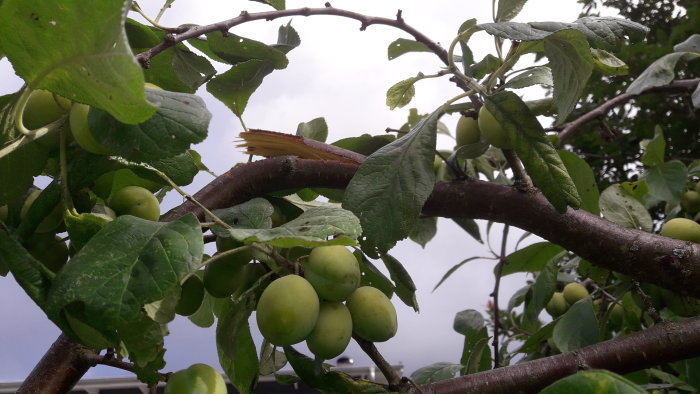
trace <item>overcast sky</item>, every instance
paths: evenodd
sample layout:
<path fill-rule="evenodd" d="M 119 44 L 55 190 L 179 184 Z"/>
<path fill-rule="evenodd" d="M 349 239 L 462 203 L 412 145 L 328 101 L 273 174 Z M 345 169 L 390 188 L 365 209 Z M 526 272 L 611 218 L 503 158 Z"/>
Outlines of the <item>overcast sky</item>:
<path fill-rule="evenodd" d="M 385 104 L 385 91 L 395 83 L 418 73 L 433 74 L 444 65 L 430 53 L 407 54 L 392 61 L 387 60 L 386 49 L 389 43 L 408 34 L 386 26 L 371 26 L 363 33 L 358 22 L 330 16 L 292 17 L 292 24 L 301 37 L 302 45 L 290 53 L 288 69 L 274 71 L 252 97 L 243 117 L 248 127 L 294 133 L 298 123 L 324 116 L 329 126 L 329 142 L 364 133 L 382 134 L 387 127 L 399 128 L 405 121 L 409 108 L 416 107 L 422 113 L 430 112 L 461 91 L 444 79 L 418 82 L 416 98 L 406 108 L 390 111 Z M 464 337 L 451 330 L 455 313 L 471 308 L 484 312 L 493 284 L 493 261 L 478 261 L 467 264 L 433 294 L 431 290 L 449 268 L 472 255 L 488 255 L 488 251 L 450 221 L 440 219 L 438 235 L 425 249 L 410 241 L 402 241 L 391 253 L 404 263 L 418 287 L 417 298 L 422 311 L 418 314 L 394 298 L 399 317 L 399 329 L 396 337 L 377 346 L 389 362 L 404 364 L 406 376 L 417 368 L 439 361 L 459 362 Z M 11 277 L 0 278 L 0 312 L 4 319 L 0 327 L 0 381 L 18 381 L 25 377 L 59 334 L 58 330 L 19 288 Z M 376 1 L 334 0 L 332 6 L 377 16 L 394 17 L 398 8 L 402 9 L 404 20 L 444 46 L 449 45 L 461 23 L 470 18 L 483 22 L 491 22 L 491 0 L 442 0 L 438 1 L 388 0 Z M 228 109 L 201 89 L 200 93 L 213 115 L 208 139 L 196 147 L 206 165 L 216 173 L 222 173 L 246 157 L 233 145 L 242 127 Z M 170 324 L 170 334 L 166 339 L 168 371 L 173 371 L 197 362 L 204 362 L 218 367 L 213 330 L 199 328 L 180 316 Z M 203 1 L 177 0 L 161 21 L 165 25 L 175 26 L 184 23 L 207 24 L 238 15 L 242 10 L 257 11 L 270 9 L 258 3 L 243 1 Z M 521 22 L 552 20 L 570 22 L 578 17 L 580 7 L 575 0 L 530 0 L 516 20 Z M 270 22 L 256 22 L 233 28 L 234 33 L 269 43 L 275 42 L 278 27 L 289 20 L 277 20 Z M 21 81 L 9 77 L 13 72 L 4 58 L 0 63 L 0 94 L 12 93 L 20 87 Z M 491 37 L 479 32 L 469 42 L 478 60 L 493 47 Z M 524 284 L 524 276 L 504 277 L 500 302 L 506 303 L 513 291 Z M 360 365 L 372 365 L 370 361 L 353 342 L 345 353 Z M 124 371 L 103 367 L 90 369 L 86 377 L 125 375 Z M 140 4 L 150 16 L 155 16 L 163 1 L 141 0 Z M 287 8 L 323 6 L 324 2 L 287 0 Z M 210 181 L 212 177 L 202 173 L 187 191 L 194 192 Z M 440 135 L 438 148 L 451 149 L 454 142 Z M 492 228 L 494 246 L 499 245 L 501 225 Z M 452 129 L 457 119 L 453 116 L 441 119 Z M 511 231 L 511 249 L 522 233 Z M 163 212 L 177 203 L 177 196 L 168 200 Z M 252 330 L 259 345 L 260 337 L 251 318 Z"/>

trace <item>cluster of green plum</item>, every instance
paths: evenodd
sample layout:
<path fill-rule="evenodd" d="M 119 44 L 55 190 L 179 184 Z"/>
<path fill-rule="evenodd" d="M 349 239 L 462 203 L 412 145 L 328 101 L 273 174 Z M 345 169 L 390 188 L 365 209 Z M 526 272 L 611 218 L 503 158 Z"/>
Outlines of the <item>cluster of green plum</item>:
<path fill-rule="evenodd" d="M 274 345 L 281 346 L 293 345 L 305 340 L 310 351 L 320 359 L 331 359 L 341 354 L 348 345 L 353 332 L 359 337 L 368 341 L 377 342 L 386 341 L 395 335 L 397 328 L 397 320 L 395 308 L 387 296 L 379 290 L 370 286 L 359 287 L 361 276 L 360 268 L 356 258 L 349 250 L 342 246 L 321 246 L 313 249 L 304 264 L 304 277 L 292 274 L 276 279 L 265 288 L 258 302 L 256 316 L 259 329 L 264 338 Z"/>
<path fill-rule="evenodd" d="M 660 234 L 667 237 L 696 243 L 700 243 L 700 209 L 700 182 L 697 182 L 692 189 L 687 190 L 682 194 L 681 201 L 681 206 L 684 212 L 692 218 L 694 215 L 694 220 L 682 217 L 673 218 L 665 223 L 661 229 Z"/>
<path fill-rule="evenodd" d="M 545 310 L 554 318 L 564 314 L 570 307 L 572 305 L 580 300 L 589 296 L 589 293 L 585 286 L 576 282 L 571 282 L 564 286 L 563 290 L 560 292 L 555 292 L 552 297 L 546 305 Z"/>

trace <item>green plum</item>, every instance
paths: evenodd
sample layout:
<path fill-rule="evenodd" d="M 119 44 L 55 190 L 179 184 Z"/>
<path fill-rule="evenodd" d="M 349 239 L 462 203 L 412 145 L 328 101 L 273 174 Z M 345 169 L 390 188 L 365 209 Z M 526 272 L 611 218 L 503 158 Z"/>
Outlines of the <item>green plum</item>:
<path fill-rule="evenodd" d="M 573 305 L 580 300 L 586 298 L 589 294 L 588 290 L 581 284 L 576 282 L 572 282 L 565 286 L 562 293 L 564 298 L 569 305 Z"/>
<path fill-rule="evenodd" d="M 346 247 L 338 245 L 322 246 L 313 249 L 304 265 L 304 273 L 306 278 L 312 285 L 322 300 L 333 301 L 343 301 L 355 291 L 359 285 L 361 277 L 361 273 L 358 261 L 355 257 Z"/>
<path fill-rule="evenodd" d="M 461 116 L 457 122 L 456 131 L 456 146 L 458 147 L 479 142 L 481 138 L 481 134 L 477 120 L 471 117 L 467 116 Z"/>
<path fill-rule="evenodd" d="M 155 195 L 145 188 L 138 186 L 128 186 L 120 189 L 109 198 L 109 207 L 113 209 L 117 215 L 131 215 L 139 217 L 143 219 L 154 221 L 158 221 L 160 214 L 160 204 Z"/>
<path fill-rule="evenodd" d="M 481 140 L 501 149 L 512 149 L 512 144 L 507 133 L 492 114 L 486 109 L 486 106 L 482 106 L 479 112 L 478 121 L 479 128 L 481 132 Z"/>
<path fill-rule="evenodd" d="M 165 394 L 227 394 L 227 389 L 226 384 L 221 374 L 209 365 L 199 363 L 194 364 L 187 368 L 176 372 L 169 377 L 165 390 Z"/>
<path fill-rule="evenodd" d="M 661 228 L 660 235 L 680 240 L 700 243 L 700 224 L 692 220 L 684 218 L 674 218 L 665 223 Z"/>
<path fill-rule="evenodd" d="M 194 314 L 198 310 L 202 303 L 204 295 L 204 285 L 201 278 L 195 274 L 193 274 L 183 283 L 179 301 L 178 302 L 175 310 L 178 315 L 187 316 Z"/>
<path fill-rule="evenodd" d="M 64 266 L 68 259 L 69 255 L 69 251 L 67 245 L 60 237 L 50 233 L 36 233 L 32 235 L 27 243 L 27 249 L 32 256 L 43 264 L 53 272 L 58 272 Z"/>
<path fill-rule="evenodd" d="M 312 332 L 306 339 L 307 346 L 312 353 L 318 357 L 324 359 L 331 359 L 336 357 L 344 351 L 349 343 L 352 333 L 352 319 L 348 308 L 343 304 L 339 302 L 322 302 L 320 305 L 318 319 Z"/>
<path fill-rule="evenodd" d="M 45 90 L 38 89 L 31 92 L 28 99 L 26 106 L 22 115 L 22 120 L 25 127 L 29 129 L 37 129 L 55 121 L 66 114 L 71 107 L 71 102 L 67 99 L 59 96 L 55 96 L 52 92 Z"/>
<path fill-rule="evenodd" d="M 286 275 L 270 283 L 260 296 L 257 307 L 256 318 L 259 329 L 263 337 L 273 344 L 279 346 L 293 345 L 306 339 L 314 328 L 319 314 L 319 299 L 311 284 L 305 279 L 296 275 Z"/>
<path fill-rule="evenodd" d="M 683 193 L 681 200 L 681 205 L 687 213 L 694 214 L 700 211 L 700 192 L 694 190 L 690 190 Z"/>
<path fill-rule="evenodd" d="M 545 310 L 554 318 L 564 314 L 568 309 L 569 305 L 564 296 L 561 292 L 555 292 L 552 297 L 546 305 Z"/>
<path fill-rule="evenodd" d="M 69 119 L 70 127 L 73 137 L 80 147 L 89 152 L 100 155 L 109 155 L 110 151 L 95 139 L 89 126 L 88 119 L 88 115 L 90 108 L 88 105 L 78 103 L 74 103 L 71 109 Z"/>
<path fill-rule="evenodd" d="M 59 202 L 39 224 L 35 230 L 37 233 L 46 233 L 51 232 L 57 228 L 63 221 L 63 211 L 62 206 Z M 20 211 L 20 220 L 24 218 L 37 198 L 38 198 L 42 191 L 39 189 L 35 189 L 26 198 Z"/>
<path fill-rule="evenodd" d="M 398 326 L 396 311 L 393 305 L 387 296 L 379 290 L 370 286 L 364 286 L 358 288 L 348 299 L 346 303 L 352 318 L 353 331 L 360 337 L 368 341 L 375 342 L 382 342 L 391 338 L 396 334 Z"/>

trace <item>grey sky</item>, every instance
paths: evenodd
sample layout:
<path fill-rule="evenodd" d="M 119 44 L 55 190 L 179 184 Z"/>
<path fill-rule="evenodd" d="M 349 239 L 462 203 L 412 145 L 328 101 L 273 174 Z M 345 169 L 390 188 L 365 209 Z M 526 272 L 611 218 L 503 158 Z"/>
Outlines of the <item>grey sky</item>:
<path fill-rule="evenodd" d="M 443 66 L 436 57 L 428 53 L 408 54 L 391 61 L 387 60 L 386 47 L 398 37 L 410 38 L 405 33 L 385 26 L 371 26 L 364 32 L 359 31 L 359 22 L 328 16 L 292 17 L 292 24 L 301 36 L 302 45 L 289 54 L 289 68 L 272 73 L 250 100 L 244 119 L 248 127 L 293 133 L 298 123 L 324 116 L 329 126 L 329 142 L 362 133 L 381 134 L 388 127 L 400 127 L 405 121 L 409 108 L 416 106 L 421 114 L 430 111 L 461 92 L 445 79 L 418 82 L 416 99 L 405 108 L 392 111 L 385 105 L 385 91 L 395 83 L 421 72 L 432 75 Z M 391 253 L 404 263 L 417 285 L 421 313 L 417 314 L 394 298 L 399 315 L 399 329 L 396 337 L 377 346 L 389 362 L 405 364 L 407 374 L 420 367 L 439 361 L 459 362 L 463 337 L 452 330 L 452 320 L 456 312 L 470 308 L 483 312 L 493 286 L 492 261 L 478 261 L 467 264 L 433 294 L 432 289 L 450 267 L 473 255 L 488 255 L 488 251 L 450 221 L 440 219 L 438 236 L 424 249 L 410 241 L 402 241 Z M 19 288 L 11 277 L 0 278 L 0 312 L 4 317 L 0 330 L 0 381 L 22 380 L 58 335 L 58 330 Z M 491 22 L 491 0 L 455 0 L 425 1 L 401 0 L 365 1 L 331 0 L 333 6 L 378 16 L 393 17 L 401 7 L 405 21 L 444 46 L 449 44 L 461 23 L 470 18 Z M 246 158 L 234 145 L 241 126 L 229 110 L 201 89 L 201 93 L 213 115 L 208 139 L 196 147 L 212 170 L 219 174 Z M 177 370 L 198 361 L 218 366 L 213 329 L 198 328 L 184 318 L 179 318 L 170 325 L 171 334 L 166 339 L 168 370 Z M 161 23 L 173 26 L 183 23 L 205 24 L 236 16 L 243 10 L 256 11 L 270 9 L 252 1 L 193 1 L 175 1 Z M 576 20 L 580 9 L 574 0 L 530 0 L 516 21 Z M 278 27 L 288 20 L 257 22 L 234 28 L 235 33 L 266 42 L 275 42 Z M 21 82 L 7 77 L 13 74 L 6 59 L 0 62 L 0 94 L 17 91 Z M 493 47 L 492 37 L 480 32 L 470 42 L 478 60 Z M 501 301 L 506 303 L 513 291 L 524 284 L 524 277 L 513 275 L 504 279 Z M 370 365 L 370 361 L 353 342 L 346 352 L 359 365 Z M 89 377 L 122 375 L 126 373 L 112 368 L 98 367 L 87 372 Z M 287 7 L 323 7 L 324 1 L 287 0 Z M 162 1 L 145 0 L 139 2 L 149 15 L 155 15 Z M 193 192 L 210 181 L 210 176 L 202 173 L 188 190 Z M 438 148 L 451 149 L 454 142 L 441 135 Z M 495 246 L 500 239 L 500 225 L 494 225 L 492 233 Z M 455 116 L 442 119 L 451 129 L 457 121 Z M 176 204 L 179 198 L 173 195 L 164 210 Z M 511 249 L 520 233 L 511 236 Z M 260 336 L 253 326 L 254 335 L 259 344 Z"/>

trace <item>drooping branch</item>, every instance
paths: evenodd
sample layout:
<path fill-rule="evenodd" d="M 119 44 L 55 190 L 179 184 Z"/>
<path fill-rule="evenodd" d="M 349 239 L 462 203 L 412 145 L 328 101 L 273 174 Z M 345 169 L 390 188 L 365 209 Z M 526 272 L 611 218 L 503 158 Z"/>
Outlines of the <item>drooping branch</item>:
<path fill-rule="evenodd" d="M 625 103 L 637 96 L 641 95 L 665 92 L 690 92 L 696 88 L 700 82 L 700 78 L 694 79 L 678 80 L 666 85 L 651 87 L 638 94 L 634 94 L 624 93 L 612 98 L 594 109 L 574 120 L 566 124 L 559 134 L 559 138 L 562 143 L 572 138 L 583 125 L 595 119 L 603 117 L 615 107 Z"/>
<path fill-rule="evenodd" d="M 668 238 L 621 226 L 584 211 L 569 209 L 563 214 L 558 213 L 540 193 L 519 191 L 515 188 L 482 181 L 464 180 L 466 181 L 438 182 L 423 209 L 423 215 L 451 218 L 485 219 L 512 225 L 540 236 L 569 250 L 596 265 L 626 274 L 634 278 L 695 297 L 700 297 L 700 288 L 695 284 L 700 282 L 700 245 Z M 275 157 L 235 167 L 217 178 L 193 196 L 210 209 L 228 207 L 268 193 L 282 190 L 308 187 L 345 188 L 357 169 L 356 164 L 288 157 Z M 193 203 L 185 202 L 165 215 L 164 220 L 171 220 L 191 212 L 202 218 L 202 212 Z"/>
<path fill-rule="evenodd" d="M 179 31 L 167 34 L 163 42 L 152 48 L 136 55 L 136 59 L 143 65 L 147 66 L 153 56 L 181 42 L 212 32 L 219 31 L 224 33 L 233 27 L 250 21 L 263 20 L 271 21 L 280 18 L 294 16 L 330 15 L 357 20 L 361 23 L 360 30 L 364 30 L 371 25 L 386 25 L 395 27 L 413 36 L 415 40 L 424 44 L 440 58 L 443 63 L 448 64 L 447 51 L 428 37 L 405 22 L 399 10 L 395 19 L 371 16 L 333 7 L 327 2 L 325 8 L 304 8 L 280 10 L 252 13 L 244 11 L 237 17 L 204 26 L 185 26 Z"/>
<path fill-rule="evenodd" d="M 605 369 L 622 374 L 664 363 L 694 357 L 700 354 L 700 317 L 680 322 L 670 322 L 659 324 L 645 330 L 563 354 L 469 375 L 421 386 L 412 392 L 426 394 L 501 393 L 535 393 L 557 380 L 585 369 Z"/>

